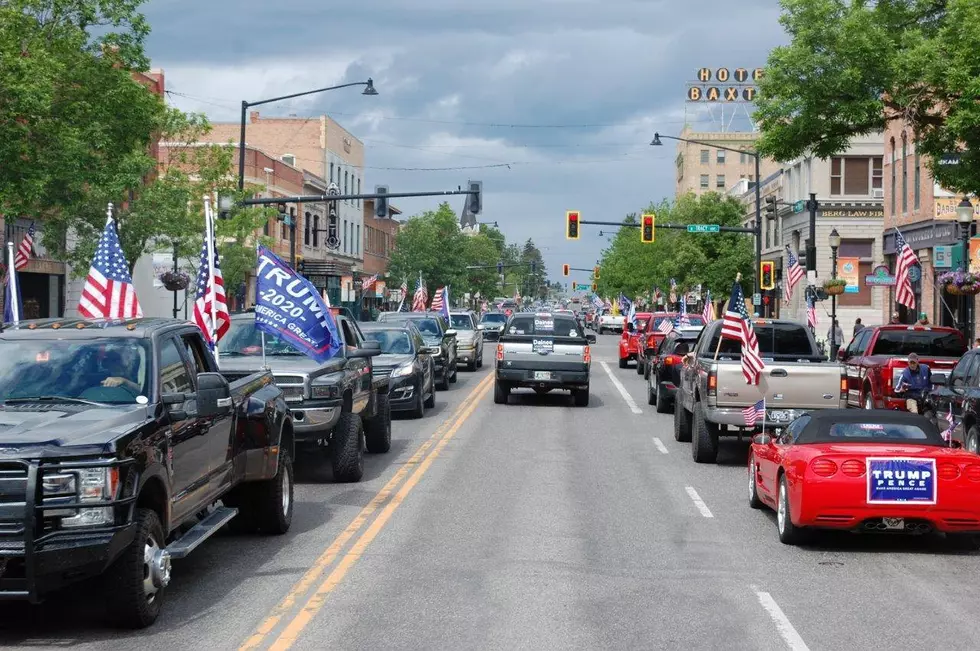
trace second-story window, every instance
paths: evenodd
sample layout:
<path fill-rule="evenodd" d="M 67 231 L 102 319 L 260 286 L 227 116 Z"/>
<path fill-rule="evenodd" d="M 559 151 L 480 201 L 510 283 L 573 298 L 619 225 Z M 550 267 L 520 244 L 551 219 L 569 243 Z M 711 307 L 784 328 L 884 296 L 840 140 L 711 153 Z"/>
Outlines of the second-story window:
<path fill-rule="evenodd" d="M 700 177 L 700 186 L 703 190 L 709 188 L 709 175 L 703 173 Z"/>
<path fill-rule="evenodd" d="M 716 162 L 719 164 L 724 164 L 726 161 L 726 151 L 719 149 L 716 152 Z"/>
<path fill-rule="evenodd" d="M 726 187 L 725 176 L 724 174 L 719 174 L 716 178 L 716 187 L 720 189 L 724 189 Z"/>
<path fill-rule="evenodd" d="M 873 186 L 874 164 L 877 157 L 857 156 L 849 157 L 832 157 L 831 162 L 831 188 L 830 195 L 835 196 L 866 196 L 870 194 Z"/>
<path fill-rule="evenodd" d="M 710 160 L 710 150 L 706 149 L 702 149 L 700 152 L 700 160 L 701 164 L 708 164 Z"/>
<path fill-rule="evenodd" d="M 304 245 L 309 246 L 311 245 L 311 212 L 305 212 L 304 217 Z"/>
<path fill-rule="evenodd" d="M 346 254 L 348 243 L 348 224 L 347 220 L 343 220 L 343 250 Z"/>
<path fill-rule="evenodd" d="M 312 245 L 315 249 L 319 246 L 318 239 L 319 241 L 320 219 L 320 215 L 313 215 L 312 240 Z"/>

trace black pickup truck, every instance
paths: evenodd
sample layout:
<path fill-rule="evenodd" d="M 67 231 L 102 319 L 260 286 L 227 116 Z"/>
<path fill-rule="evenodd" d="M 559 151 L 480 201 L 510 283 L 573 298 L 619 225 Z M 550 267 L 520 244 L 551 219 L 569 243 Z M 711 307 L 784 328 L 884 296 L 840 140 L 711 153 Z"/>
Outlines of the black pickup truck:
<path fill-rule="evenodd" d="M 370 453 L 387 453 L 391 444 L 391 422 L 388 373 L 374 373 L 372 358 L 381 354 L 379 343 L 365 339 L 356 321 L 336 312 L 334 317 L 345 344 L 338 355 L 321 365 L 274 336 L 265 335 L 265 362 L 274 375 L 277 385 L 282 389 L 291 412 L 299 454 L 304 455 L 325 448 L 332 467 L 334 480 L 341 482 L 358 482 L 363 476 L 365 446 Z M 230 329 L 219 345 L 219 357 L 223 371 L 231 378 L 242 376 L 258 371 L 262 366 L 262 334 L 255 326 L 254 312 L 232 315 Z"/>
<path fill-rule="evenodd" d="M 99 577 L 110 614 L 120 625 L 137 628 L 151 625 L 159 615 L 171 571 L 171 560 L 184 557 L 229 521 L 243 529 L 282 535 L 290 527 L 293 505 L 293 424 L 282 393 L 269 373 L 256 373 L 230 383 L 220 372 L 198 329 L 191 324 L 167 319 L 100 321 L 51 319 L 23 322 L 0 331 L 0 600 L 40 601 L 45 594 L 84 579 Z"/>

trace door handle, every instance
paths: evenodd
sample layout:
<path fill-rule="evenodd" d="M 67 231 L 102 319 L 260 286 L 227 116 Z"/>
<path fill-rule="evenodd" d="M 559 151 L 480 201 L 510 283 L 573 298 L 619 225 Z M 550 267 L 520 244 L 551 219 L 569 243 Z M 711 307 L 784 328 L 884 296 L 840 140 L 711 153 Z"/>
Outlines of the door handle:
<path fill-rule="evenodd" d="M 229 396 L 228 398 L 220 398 L 216 400 L 216 405 L 219 407 L 232 407 L 232 400 Z"/>
<path fill-rule="evenodd" d="M 788 376 L 788 374 L 786 370 L 782 369 L 776 369 L 771 372 L 771 376 L 774 377 L 784 377 Z"/>

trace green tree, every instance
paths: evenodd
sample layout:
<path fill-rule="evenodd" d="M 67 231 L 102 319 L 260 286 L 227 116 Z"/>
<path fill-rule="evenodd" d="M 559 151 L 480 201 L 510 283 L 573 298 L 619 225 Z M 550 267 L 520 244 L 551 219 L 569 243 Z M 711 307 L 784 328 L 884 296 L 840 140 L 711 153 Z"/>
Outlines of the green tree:
<path fill-rule="evenodd" d="M 975 0 L 897 0 L 873 2 L 853 0 L 782 0 L 781 23 L 792 39 L 790 44 L 772 49 L 761 85 L 755 117 L 763 133 L 759 146 L 760 151 L 778 160 L 788 160 L 809 152 L 822 159 L 844 151 L 853 137 L 881 131 L 892 120 L 908 121 L 920 153 L 927 156 L 927 164 L 941 185 L 960 192 L 980 193 L 980 56 L 980 4 Z M 960 155 L 959 165 L 940 165 L 939 158 L 956 152 Z"/>
<path fill-rule="evenodd" d="M 168 119 L 163 100 L 132 78 L 131 71 L 145 71 L 149 65 L 142 46 L 150 27 L 136 10 L 141 0 L 5 0 L 0 3 L 0 161 L 0 213 L 46 218 L 54 213 L 74 213 L 94 197 L 125 197 L 155 165 L 147 149 Z M 51 244 L 45 231 L 45 245 Z"/>
<path fill-rule="evenodd" d="M 476 266 L 490 265 L 496 265 L 501 253 L 499 242 L 484 232 L 475 236 L 465 237 L 461 253 L 467 264 Z M 490 268 L 472 269 L 467 271 L 466 278 L 453 293 L 456 297 L 460 297 L 462 292 L 467 292 L 474 295 L 478 292 L 482 298 L 490 300 L 499 292 L 500 283 L 495 266 Z"/>

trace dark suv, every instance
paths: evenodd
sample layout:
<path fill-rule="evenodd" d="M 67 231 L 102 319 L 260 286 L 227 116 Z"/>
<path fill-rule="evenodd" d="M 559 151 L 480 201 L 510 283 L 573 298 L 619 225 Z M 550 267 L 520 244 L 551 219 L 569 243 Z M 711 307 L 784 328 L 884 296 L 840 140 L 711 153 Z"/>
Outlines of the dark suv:
<path fill-rule="evenodd" d="M 684 357 L 693 349 L 703 327 L 689 327 L 675 330 L 662 339 L 656 352 L 649 360 L 649 372 L 647 376 L 647 401 L 649 405 L 656 405 L 657 413 L 672 413 L 675 393 L 680 382 L 680 370 Z"/>
<path fill-rule="evenodd" d="M 384 323 L 396 323 L 411 321 L 419 330 L 432 357 L 435 367 L 435 376 L 437 380 L 437 390 L 448 390 L 450 383 L 455 383 L 457 379 L 457 351 L 456 330 L 450 328 L 441 312 L 387 312 L 379 315 L 378 321 Z"/>

